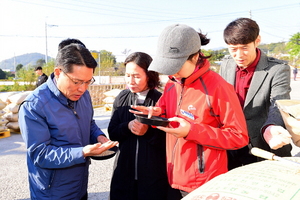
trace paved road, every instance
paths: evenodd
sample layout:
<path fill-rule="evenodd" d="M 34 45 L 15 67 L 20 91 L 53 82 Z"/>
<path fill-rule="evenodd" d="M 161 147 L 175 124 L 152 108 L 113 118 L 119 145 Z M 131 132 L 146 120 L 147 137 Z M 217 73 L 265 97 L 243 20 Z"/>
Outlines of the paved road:
<path fill-rule="evenodd" d="M 15 133 L 11 133 L 11 137 L 0 139 L 0 200 L 29 200 L 29 194 L 27 178 L 27 171 L 25 155 L 25 146 L 20 134 Z M 97 161 L 93 160 L 90 169 L 89 186 L 88 191 L 90 200 L 106 200 L 108 197 L 108 193 L 114 158 L 104 161 Z M 103 108 L 97 108 L 95 111 L 95 118 L 96 122 L 103 131 L 107 134 L 107 127 L 110 116 L 110 112 L 103 113 Z M 300 86 L 300 77 L 298 82 L 292 80 L 291 84 L 292 90 L 291 95 L 292 99 L 300 99 L 300 94 L 299 90 Z M 300 156 L 300 148 L 294 146 L 292 153 L 293 155 Z"/>

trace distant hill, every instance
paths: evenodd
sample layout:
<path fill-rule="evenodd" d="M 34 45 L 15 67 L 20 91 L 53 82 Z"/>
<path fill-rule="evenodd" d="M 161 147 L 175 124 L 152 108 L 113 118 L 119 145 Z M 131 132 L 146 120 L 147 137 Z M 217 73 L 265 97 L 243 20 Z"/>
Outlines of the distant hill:
<path fill-rule="evenodd" d="M 15 66 L 19 65 L 17 64 L 22 64 L 24 67 L 28 65 L 35 65 L 37 60 L 41 59 L 45 59 L 45 55 L 40 53 L 27 53 L 29 54 L 25 54 L 13 57 L 14 58 L 7 59 L 0 62 L 0 67 L 2 70 L 7 69 L 5 70 L 10 69 L 8 70 L 13 71 L 15 70 Z M 53 59 L 50 57 L 48 57 L 48 60 Z"/>

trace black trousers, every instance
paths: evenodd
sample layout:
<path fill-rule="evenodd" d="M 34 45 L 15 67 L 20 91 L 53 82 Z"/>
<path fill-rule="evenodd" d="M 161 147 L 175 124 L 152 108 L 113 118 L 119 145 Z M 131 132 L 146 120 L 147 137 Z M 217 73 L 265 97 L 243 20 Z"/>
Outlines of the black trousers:
<path fill-rule="evenodd" d="M 169 187 L 168 192 L 168 196 L 167 200 L 180 200 L 188 194 L 189 193 L 181 190 L 180 190 Z"/>
<path fill-rule="evenodd" d="M 86 191 L 86 194 L 79 200 L 87 200 L 88 198 L 88 193 Z"/>
<path fill-rule="evenodd" d="M 248 145 L 240 149 L 234 150 L 229 150 L 227 151 L 228 161 L 228 170 L 229 170 L 242 166 L 253 163 L 258 161 L 256 156 L 253 155 L 249 153 L 250 151 Z"/>

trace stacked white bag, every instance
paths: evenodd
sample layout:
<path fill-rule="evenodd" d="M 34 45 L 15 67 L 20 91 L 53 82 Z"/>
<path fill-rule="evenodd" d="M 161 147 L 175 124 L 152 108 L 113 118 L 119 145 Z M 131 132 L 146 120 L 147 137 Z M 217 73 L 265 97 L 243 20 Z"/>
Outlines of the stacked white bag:
<path fill-rule="evenodd" d="M 3 117 L 5 113 L 5 111 L 3 110 L 6 106 L 6 103 L 4 102 L 0 99 L 0 132 L 5 131 L 6 131 L 7 128 L 6 125 L 8 121 L 8 120 Z"/>
<path fill-rule="evenodd" d="M 118 89 L 114 89 L 106 92 L 104 92 L 105 97 L 106 96 L 103 100 L 103 101 L 105 104 L 104 106 L 106 111 L 108 111 L 112 110 L 113 104 L 116 97 L 122 90 Z"/>
<path fill-rule="evenodd" d="M 15 92 L 10 95 L 7 95 L 6 104 L 7 104 L 3 110 L 5 111 L 5 115 L 4 113 L 3 118 L 7 120 L 6 126 L 8 129 L 12 129 L 12 131 L 19 132 L 19 128 L 18 117 L 19 106 L 32 91 L 26 91 L 24 92 Z M 0 95 L 2 95 L 1 93 Z"/>

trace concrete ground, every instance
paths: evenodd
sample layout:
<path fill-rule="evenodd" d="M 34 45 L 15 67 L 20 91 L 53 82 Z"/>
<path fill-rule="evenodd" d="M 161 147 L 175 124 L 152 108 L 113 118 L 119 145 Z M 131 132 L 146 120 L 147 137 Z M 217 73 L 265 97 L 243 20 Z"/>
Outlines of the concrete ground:
<path fill-rule="evenodd" d="M 10 137 L 0 139 L 0 200 L 30 200 L 27 177 L 26 154 L 25 146 L 22 138 L 19 133 L 11 133 Z M 92 163 L 90 167 L 89 186 L 88 191 L 90 200 L 106 200 L 108 197 L 110 181 L 113 166 L 114 158 L 108 159 L 110 160 L 100 161 L 92 160 Z M 97 108 L 95 111 L 95 115 L 94 119 L 101 129 L 107 134 L 107 128 L 111 112 L 105 112 L 103 108 Z M 291 85 L 292 89 L 291 96 L 292 99 L 300 99 L 300 94 L 299 90 L 300 86 L 300 77 L 298 81 L 291 80 Z M 300 156 L 300 148 L 293 146 L 292 156 Z"/>

